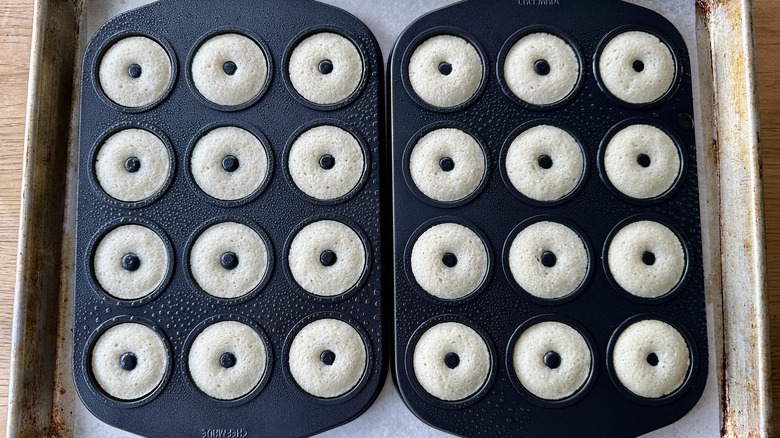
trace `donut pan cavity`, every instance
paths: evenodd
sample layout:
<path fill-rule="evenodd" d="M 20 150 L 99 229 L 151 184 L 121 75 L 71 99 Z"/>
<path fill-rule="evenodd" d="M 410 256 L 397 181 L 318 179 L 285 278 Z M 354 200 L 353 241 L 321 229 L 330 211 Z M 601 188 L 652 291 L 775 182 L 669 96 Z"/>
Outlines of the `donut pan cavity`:
<path fill-rule="evenodd" d="M 172 0 L 157 2 L 115 17 L 100 29 L 87 47 L 82 77 L 80 133 L 74 336 L 74 378 L 80 398 L 94 415 L 110 425 L 145 436 L 309 436 L 345 423 L 360 415 L 375 399 L 385 378 L 388 355 L 383 337 L 380 220 L 380 185 L 383 156 L 383 63 L 376 41 L 367 27 L 346 12 L 311 0 L 267 1 L 230 0 L 223 2 Z M 338 319 L 354 327 L 365 344 L 367 364 L 359 383 L 341 396 L 330 399 L 317 398 L 302 391 L 290 376 L 286 355 L 291 341 L 303 323 L 320 318 Z M 242 397 L 227 401 L 213 399 L 197 388 L 189 374 L 188 354 L 194 338 L 213 322 L 238 320 L 256 331 L 266 344 L 266 371 L 258 385 Z M 288 243 L 302 226 L 324 218 L 339 221 L 354 229 L 363 243 L 366 264 L 357 284 L 342 295 L 325 299 L 305 292 L 288 273 Z M 95 341 L 113 325 L 135 321 L 153 329 L 164 341 L 169 362 L 161 385 L 140 400 L 124 401 L 108 397 L 97 383 L 89 365 Z M 199 287 L 190 270 L 189 255 L 198 236 L 211 225 L 235 221 L 256 231 L 267 248 L 267 271 L 259 284 L 246 295 L 230 301 L 210 296 Z M 103 292 L 93 272 L 92 255 L 101 238 L 114 228 L 126 224 L 143 225 L 163 238 L 171 266 L 160 287 L 147 297 L 134 301 L 118 301 Z M 324 124 L 339 126 L 356 138 L 364 155 L 364 163 L 356 168 L 363 173 L 357 186 L 342 198 L 318 203 L 295 187 L 285 162 L 291 142 L 307 128 Z M 238 127 L 253 134 L 265 147 L 269 165 L 266 179 L 247 198 L 222 202 L 207 195 L 196 185 L 189 163 L 192 149 L 199 138 L 216 127 Z M 170 176 L 159 193 L 144 201 L 123 203 L 103 193 L 94 175 L 96 152 L 108 136 L 128 127 L 144 129 L 158 136 L 170 152 Z M 358 88 L 340 103 L 322 106 L 306 101 L 292 89 L 287 73 L 288 58 L 301 39 L 319 32 L 339 33 L 354 45 L 363 60 Z M 235 106 L 223 106 L 208 101 L 196 90 L 190 70 L 195 52 L 210 37 L 233 33 L 244 35 L 260 47 L 269 70 L 258 94 Z M 101 89 L 98 68 L 103 55 L 113 43 L 130 36 L 145 36 L 159 43 L 170 57 L 172 78 L 159 99 L 140 108 L 126 108 L 113 102 Z M 138 69 L 131 66 L 127 75 L 139 75 Z M 225 63 L 225 73 L 237 71 Z"/>
<path fill-rule="evenodd" d="M 689 412 L 699 400 L 707 380 L 708 355 L 697 164 L 692 118 L 693 106 L 690 59 L 684 41 L 672 24 L 652 11 L 617 0 L 544 2 L 508 0 L 465 1 L 423 16 L 408 27 L 397 42 L 389 62 L 394 222 L 394 314 L 395 382 L 407 406 L 423 421 L 434 427 L 462 436 L 637 436 L 671 424 Z M 463 321 L 483 336 L 493 358 L 484 387 L 465 401 L 445 402 L 423 391 L 410 364 L 416 341 L 432 321 Z M 541 400 L 523 388 L 513 370 L 512 350 L 523 329 L 544 321 L 561 321 L 580 332 L 591 350 L 592 361 L 589 376 L 579 391 L 564 400 Z M 508 266 L 508 249 L 520 229 L 543 220 L 564 224 L 581 236 L 589 261 L 583 283 L 569 296 L 550 301 L 533 297 L 519 287 Z M 682 385 L 672 393 L 654 400 L 632 394 L 619 382 L 611 365 L 614 341 L 631 322 L 654 318 L 676 327 L 688 345 L 690 363 Z M 423 291 L 411 273 L 410 248 L 427 227 L 444 222 L 465 224 L 483 238 L 488 252 L 487 278 L 474 294 L 458 300 L 441 300 Z M 585 155 L 582 180 L 569 195 L 556 202 L 537 202 L 518 193 L 505 173 L 506 149 L 524 129 L 545 123 L 566 130 L 581 144 Z M 663 223 L 679 238 L 686 261 L 680 281 L 667 295 L 651 299 L 637 298 L 618 286 L 608 268 L 605 247 L 621 227 L 644 219 Z M 474 137 L 487 154 L 486 179 L 475 194 L 457 203 L 444 203 L 425 198 L 409 176 L 409 149 L 431 129 L 444 126 L 457 127 Z M 670 189 L 654 199 L 638 200 L 621 194 L 606 178 L 602 149 L 620 128 L 629 123 L 641 123 L 661 128 L 680 150 L 680 174 Z M 652 33 L 671 48 L 673 77 L 667 93 L 658 99 L 641 105 L 622 102 L 609 92 L 598 72 L 598 57 L 609 39 L 622 32 L 635 30 Z M 434 35 L 452 34 L 470 42 L 483 59 L 483 78 L 474 96 L 453 108 L 438 108 L 424 102 L 409 84 L 409 60 L 417 45 Z M 574 90 L 560 101 L 547 105 L 531 105 L 514 96 L 503 77 L 506 55 L 517 39 L 535 32 L 552 33 L 567 42 L 581 63 Z M 458 66 L 445 66 L 442 75 L 447 73 Z M 636 64 L 637 71 L 652 66 Z"/>

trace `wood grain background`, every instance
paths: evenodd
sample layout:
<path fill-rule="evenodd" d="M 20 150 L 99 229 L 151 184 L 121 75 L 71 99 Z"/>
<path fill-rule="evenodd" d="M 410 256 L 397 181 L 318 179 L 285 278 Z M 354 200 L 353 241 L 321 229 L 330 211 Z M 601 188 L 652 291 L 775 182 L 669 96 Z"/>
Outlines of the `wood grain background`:
<path fill-rule="evenodd" d="M 0 434 L 5 432 L 10 349 L 18 231 L 26 98 L 33 14 L 33 0 L 0 0 Z M 767 264 L 769 284 L 773 387 L 775 412 L 774 421 L 776 430 L 780 431 L 780 345 L 780 55 L 780 3 L 776 0 L 754 0 L 757 59 L 761 106 L 764 186 L 765 190 Z"/>

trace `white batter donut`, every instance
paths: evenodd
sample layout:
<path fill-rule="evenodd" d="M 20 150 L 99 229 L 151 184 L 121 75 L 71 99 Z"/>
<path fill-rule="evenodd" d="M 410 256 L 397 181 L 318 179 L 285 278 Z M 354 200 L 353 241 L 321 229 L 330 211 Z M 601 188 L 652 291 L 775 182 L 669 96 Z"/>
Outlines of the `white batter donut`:
<path fill-rule="evenodd" d="M 310 102 L 321 105 L 332 105 L 337 104 L 349 98 L 356 93 L 362 81 L 364 69 L 364 62 L 359 51 L 351 41 L 343 36 L 332 32 L 322 32 L 310 36 L 301 41 L 290 54 L 288 70 L 290 81 L 297 93 Z"/>
<path fill-rule="evenodd" d="M 198 388 L 207 395 L 218 400 L 234 400 L 242 397 L 253 391 L 261 381 L 266 372 L 268 357 L 268 347 L 261 336 L 251 326 L 235 321 L 221 321 L 208 326 L 194 339 L 188 353 L 187 362 L 188 368 L 193 381 Z"/>
<path fill-rule="evenodd" d="M 345 322 L 335 319 L 320 319 L 305 326 L 295 336 L 290 346 L 288 361 L 290 372 L 295 381 L 302 390 L 311 395 L 321 398 L 334 398 L 344 395 L 357 386 L 368 368 L 367 346 L 357 330 Z"/>
<path fill-rule="evenodd" d="M 508 262 L 513 278 L 523 290 L 536 297 L 544 299 L 556 299 L 565 297 L 578 290 L 586 278 L 589 265 L 589 255 L 582 237 L 572 229 L 557 222 L 544 221 L 532 224 L 520 231 L 511 244 L 508 256 Z"/>
<path fill-rule="evenodd" d="M 449 108 L 457 106 L 466 102 L 476 94 L 482 82 L 484 66 L 480 54 L 474 46 L 463 38 L 451 35 L 439 35 L 430 38 L 420 44 L 414 51 L 409 60 L 408 73 L 410 83 L 417 96 L 426 103 L 432 106 L 442 108 Z"/>
<path fill-rule="evenodd" d="M 330 201 L 344 197 L 354 190 L 362 180 L 365 170 L 366 159 L 363 149 L 358 141 L 351 133 L 337 126 L 323 125 L 309 129 L 301 134 L 292 144 L 288 156 L 288 168 L 294 184 L 307 195 L 315 199 L 323 201 Z"/>
<path fill-rule="evenodd" d="M 98 284 L 108 295 L 121 300 L 136 300 L 144 298 L 159 289 L 168 274 L 170 263 L 168 249 L 163 240 L 157 233 L 141 225 L 122 225 L 108 232 L 97 244 L 92 261 L 94 273 Z"/>
<path fill-rule="evenodd" d="M 475 292 L 486 280 L 488 272 L 488 249 L 479 235 L 467 227 L 456 223 L 444 223 L 430 227 L 415 241 L 411 254 L 411 269 L 416 281 L 423 290 L 439 299 L 452 300 L 463 298 Z"/>
<path fill-rule="evenodd" d="M 580 66 L 579 59 L 573 48 L 562 38 L 546 32 L 539 32 L 526 35 L 518 40 L 507 53 L 503 71 L 504 79 L 511 92 L 521 100 L 528 103 L 541 106 L 555 104 L 567 98 L 574 90 L 578 83 L 580 75 Z"/>
<path fill-rule="evenodd" d="M 208 294 L 221 299 L 234 299 L 242 297 L 253 291 L 269 273 L 269 250 L 263 238 L 255 231 L 246 225 L 233 222 L 224 222 L 209 227 L 198 236 L 190 250 L 189 265 L 193 279 Z"/>
<path fill-rule="evenodd" d="M 616 133 L 607 145 L 604 151 L 604 170 L 611 184 L 620 192 L 627 196 L 637 199 L 651 199 L 664 195 L 674 186 L 680 176 L 682 168 L 682 162 L 679 150 L 674 140 L 662 130 L 654 126 L 648 125 L 631 125 Z"/>
<path fill-rule="evenodd" d="M 193 56 L 191 63 L 191 73 L 194 86 L 203 97 L 209 101 L 218 105 L 229 106 L 239 106 L 252 100 L 261 92 L 267 81 L 269 73 L 269 65 L 265 54 L 261 47 L 254 41 L 246 36 L 234 33 L 215 35 L 202 43 Z"/>
<path fill-rule="evenodd" d="M 453 322 L 446 322 L 434 326 L 425 331 L 415 345 L 413 355 L 413 366 L 415 377 L 424 390 L 435 398 L 450 402 L 461 401 L 474 395 L 483 387 L 488 379 L 492 365 L 492 360 L 487 344 L 478 332 L 464 324 Z"/>
<path fill-rule="evenodd" d="M 569 398 L 578 392 L 586 383 L 590 375 L 593 360 L 592 353 L 584 337 L 577 330 L 566 324 L 560 322 L 549 321 L 536 324 L 526 329 L 516 341 L 513 351 L 513 361 L 514 371 L 521 385 L 533 395 L 544 400 L 557 401 Z"/>
<path fill-rule="evenodd" d="M 504 163 L 507 176 L 514 188 L 526 197 L 539 202 L 553 202 L 561 200 L 576 190 L 582 181 L 585 173 L 585 155 L 582 147 L 574 137 L 563 129 L 548 125 L 539 125 L 526 130 L 518 135 L 509 146 Z"/>
<path fill-rule="evenodd" d="M 307 225 L 296 234 L 289 248 L 288 259 L 290 271 L 297 284 L 308 292 L 317 296 L 326 297 L 338 296 L 352 289 L 360 280 L 365 269 L 368 257 L 364 244 L 357 232 L 347 225 L 333 220 L 323 220 Z"/>
<path fill-rule="evenodd" d="M 690 348 L 685 339 L 677 329 L 667 323 L 656 320 L 644 320 L 632 324 L 621 333 L 614 344 L 612 362 L 615 373 L 621 384 L 632 393 L 641 397 L 653 399 L 664 397 L 678 390 L 684 383 L 690 367 Z"/>
<path fill-rule="evenodd" d="M 154 392 L 163 381 L 168 365 L 168 355 L 166 346 L 159 334 L 144 325 L 136 323 L 121 323 L 110 328 L 98 338 L 92 349 L 90 362 L 92 374 L 100 388 L 110 397 L 123 401 L 136 401 Z"/>
<path fill-rule="evenodd" d="M 101 89 L 110 100 L 121 106 L 129 108 L 140 108 L 153 104 L 163 97 L 172 82 L 173 76 L 173 68 L 171 58 L 161 44 L 149 38 L 140 36 L 134 36 L 121 39 L 112 45 L 105 53 L 99 63 L 98 72 L 98 77 Z"/>
<path fill-rule="evenodd" d="M 418 140 L 411 152 L 409 162 L 410 174 L 415 185 L 424 195 L 438 202 L 456 202 L 469 196 L 477 190 L 486 176 L 486 161 L 485 152 L 477 141 L 470 135 L 458 129 L 452 128 L 442 128 L 428 133 Z"/>
<path fill-rule="evenodd" d="M 198 140 L 193 149 L 190 160 L 190 167 L 193 178 L 198 186 L 210 197 L 223 201 L 236 201 L 249 197 L 261 187 L 268 177 L 269 173 L 269 160 L 266 147 L 257 137 L 250 132 L 237 127 L 221 127 L 212 130 Z"/>
<path fill-rule="evenodd" d="M 668 46 L 656 36 L 642 31 L 629 31 L 620 34 L 611 39 L 605 46 L 598 61 L 598 67 L 602 82 L 612 95 L 625 102 L 632 104 L 647 104 L 655 102 L 662 98 L 671 88 L 674 82 L 676 66 L 674 56 Z"/>
<path fill-rule="evenodd" d="M 617 232 L 610 243 L 607 256 L 608 267 L 615 281 L 630 294 L 643 298 L 658 298 L 671 292 L 679 283 L 684 275 L 686 264 L 686 255 L 680 238 L 669 228 L 659 223 L 651 221 L 639 221 L 628 225 Z"/>
<path fill-rule="evenodd" d="M 110 136 L 98 149 L 94 163 L 97 182 L 107 195 L 119 201 L 128 203 L 144 201 L 159 193 L 164 187 L 170 176 L 172 167 L 171 155 L 162 140 L 152 133 L 142 129 L 125 129 Z"/>

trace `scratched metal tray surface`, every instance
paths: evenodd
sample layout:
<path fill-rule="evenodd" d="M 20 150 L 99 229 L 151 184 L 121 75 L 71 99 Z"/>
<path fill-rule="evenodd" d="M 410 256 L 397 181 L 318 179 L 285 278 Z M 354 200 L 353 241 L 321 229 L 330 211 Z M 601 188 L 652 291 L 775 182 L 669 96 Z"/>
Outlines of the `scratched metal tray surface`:
<path fill-rule="evenodd" d="M 673 425 L 656 432 L 654 436 L 772 436 L 762 199 L 758 117 L 752 36 L 752 0 L 626 0 L 659 11 L 681 30 L 691 53 L 693 67 L 702 232 L 710 352 L 709 377 L 703 398 L 691 413 Z M 87 41 L 102 23 L 121 12 L 151 2 L 147 0 L 36 0 L 28 99 L 18 268 L 15 301 L 12 362 L 7 437 L 127 436 L 92 417 L 77 398 L 72 381 L 71 356 L 72 287 L 75 222 L 75 179 L 81 63 Z M 360 0 L 323 0 L 357 15 L 374 32 L 386 57 L 400 32 L 419 16 L 459 0 L 399 0 L 379 2 Z M 389 379 L 376 403 L 360 418 L 331 432 L 330 436 L 443 436 L 417 419 L 404 406 Z M 518 7 L 553 7 L 557 1 L 518 0 Z"/>

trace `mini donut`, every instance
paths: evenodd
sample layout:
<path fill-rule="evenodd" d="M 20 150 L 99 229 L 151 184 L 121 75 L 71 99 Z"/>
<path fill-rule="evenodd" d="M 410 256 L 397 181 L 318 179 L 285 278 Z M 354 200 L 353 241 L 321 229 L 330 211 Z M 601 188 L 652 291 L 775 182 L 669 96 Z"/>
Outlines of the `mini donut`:
<path fill-rule="evenodd" d="M 513 44 L 506 56 L 503 72 L 505 82 L 513 94 L 521 100 L 530 104 L 539 106 L 556 104 L 571 95 L 578 83 L 580 75 L 580 64 L 578 56 L 570 45 L 563 39 L 549 33 L 539 32 L 526 35 Z"/>
<path fill-rule="evenodd" d="M 454 300 L 463 298 L 475 292 L 486 280 L 488 272 L 488 250 L 485 243 L 477 233 L 465 226 L 454 223 L 444 223 L 433 226 L 421 234 L 414 244 L 411 254 L 411 270 L 416 281 L 423 290 L 435 297 L 445 300 Z"/>
<path fill-rule="evenodd" d="M 532 224 L 520 231 L 511 243 L 508 255 L 508 264 L 513 278 L 524 291 L 538 298 L 547 299 L 556 299 L 566 297 L 579 289 L 587 276 L 589 264 L 589 255 L 583 240 L 573 229 L 559 223 L 545 221 Z"/>
<path fill-rule="evenodd" d="M 362 81 L 364 69 L 364 62 L 359 51 L 351 41 L 343 36 L 332 32 L 322 32 L 310 36 L 301 41 L 294 49 L 290 56 L 288 68 L 289 79 L 297 93 L 306 100 L 321 105 L 334 105 L 346 100 L 356 93 Z"/>
<path fill-rule="evenodd" d="M 409 81 L 416 95 L 423 101 L 432 106 L 440 108 L 450 108 L 463 104 L 472 98 L 478 91 L 482 81 L 484 68 L 480 54 L 474 46 L 463 38 L 451 35 L 439 35 L 430 38 L 421 43 L 414 51 L 410 58 L 408 68 Z"/>
<path fill-rule="evenodd" d="M 290 271 L 296 283 L 307 292 L 320 297 L 331 297 L 340 295 L 355 287 L 362 277 L 367 264 L 368 254 L 359 234 L 346 224 L 332 220 L 322 220 L 307 225 L 297 233 L 289 247 L 288 260 Z"/>
<path fill-rule="evenodd" d="M 198 236 L 190 249 L 189 265 L 192 276 L 199 287 L 209 295 L 222 299 L 234 299 L 242 297 L 253 291 L 269 272 L 269 250 L 263 238 L 254 230 L 246 225 L 233 222 L 224 222 L 209 227 Z"/>
<path fill-rule="evenodd" d="M 676 65 L 674 56 L 670 48 L 658 37 L 649 33 L 640 31 L 628 31 L 613 37 L 604 47 L 598 61 L 598 68 L 602 82 L 609 92 L 620 100 L 632 104 L 647 104 L 656 102 L 669 92 L 674 82 L 676 73 Z"/>
<path fill-rule="evenodd" d="M 123 401 L 135 401 L 152 393 L 161 385 L 168 367 L 168 351 L 164 341 L 155 331 L 144 325 L 137 323 L 121 323 L 110 328 L 98 338 L 92 349 L 90 361 L 92 374 L 98 385 L 108 396 Z"/>
<path fill-rule="evenodd" d="M 553 202 L 558 201 L 573 193 L 582 182 L 585 171 L 585 155 L 582 147 L 574 137 L 563 129 L 548 125 L 538 125 L 524 131 L 515 138 L 508 148 L 504 163 L 507 177 L 514 188 L 525 197 L 538 202 Z"/>
<path fill-rule="evenodd" d="M 534 325 L 524 330 L 517 340 L 512 353 L 514 372 L 522 386 L 530 393 L 543 400 L 556 401 L 567 399 L 582 389 L 590 376 L 593 359 L 591 351 L 584 337 L 577 330 L 566 324 L 560 322 L 546 321 Z"/>
<path fill-rule="evenodd" d="M 192 381 L 206 395 L 219 400 L 234 400 L 249 394 L 259 384 L 266 372 L 268 357 L 268 347 L 262 337 L 251 326 L 235 321 L 221 321 L 208 326 L 194 339 L 188 353 L 187 364 Z"/>
<path fill-rule="evenodd" d="M 410 174 L 415 185 L 424 195 L 438 202 L 455 202 L 466 198 L 476 191 L 486 176 L 486 159 L 485 152 L 477 141 L 470 135 L 458 129 L 450 128 L 445 128 L 432 131 L 420 138 L 413 148 L 409 160 Z"/>
<path fill-rule="evenodd" d="M 248 131 L 237 127 L 221 127 L 210 131 L 196 142 L 191 154 L 190 167 L 193 178 L 200 189 L 210 197 L 223 201 L 237 201 L 248 197 L 257 192 L 269 176 L 269 160 L 265 145 L 254 135 Z"/>
<path fill-rule="evenodd" d="M 119 201 L 129 203 L 144 201 L 158 194 L 165 186 L 170 177 L 172 166 L 170 153 L 160 138 L 150 132 L 140 129 L 126 129 L 112 135 L 99 146 L 94 163 L 96 179 L 102 190 L 109 196 Z"/>
<path fill-rule="evenodd" d="M 207 100 L 215 104 L 225 106 L 237 106 L 242 105 L 252 100 L 263 90 L 269 75 L 269 64 L 263 49 L 254 41 L 246 36 L 234 33 L 215 35 L 202 43 L 193 56 L 191 63 L 191 74 L 193 83 L 198 92 Z"/>
<path fill-rule="evenodd" d="M 669 324 L 658 320 L 642 320 L 631 325 L 620 334 L 615 342 L 612 354 L 612 362 L 615 374 L 622 385 L 632 393 L 640 397 L 655 399 L 663 397 L 673 393 L 684 385 L 691 363 L 689 345 L 679 331 Z"/>
<path fill-rule="evenodd" d="M 114 298 L 122 300 L 136 300 L 144 298 L 159 289 L 167 276 L 170 268 L 170 260 L 167 246 L 157 233 L 141 225 L 122 225 L 108 232 L 97 244 L 92 261 L 95 278 L 103 291 Z"/>
<path fill-rule="evenodd" d="M 321 201 L 330 201 L 345 197 L 354 190 L 362 181 L 366 165 L 366 157 L 363 149 L 358 141 L 351 133 L 337 126 L 323 125 L 309 129 L 301 134 L 292 144 L 288 156 L 288 170 L 295 186 L 308 196 Z"/>
<path fill-rule="evenodd" d="M 357 386 L 368 368 L 367 348 L 362 337 L 355 328 L 345 322 L 335 319 L 320 319 L 305 326 L 296 334 L 290 346 L 288 360 L 289 370 L 297 385 L 308 394 L 321 398 L 334 398 L 344 395 Z"/>
<path fill-rule="evenodd" d="M 641 298 L 656 298 L 666 295 L 676 288 L 682 279 L 687 263 L 685 250 L 679 237 L 667 227 L 659 223 L 651 221 L 638 221 L 625 226 L 615 234 L 609 246 L 607 257 L 608 268 L 615 282 L 628 293 Z"/>
<path fill-rule="evenodd" d="M 669 191 L 679 179 L 682 168 L 682 162 L 679 150 L 674 140 L 662 130 L 654 126 L 646 125 L 632 125 L 623 129 L 613 136 L 604 150 L 604 170 L 611 184 L 620 192 L 627 196 L 637 199 L 652 199 L 663 195 Z"/>
<path fill-rule="evenodd" d="M 491 355 L 485 341 L 478 332 L 466 325 L 455 322 L 446 322 L 435 325 L 424 332 L 414 347 L 413 356 L 413 367 L 415 378 L 423 389 L 432 396 L 443 401 L 454 402 L 464 400 L 476 394 L 485 384 L 488 379 L 492 365 Z"/>
<path fill-rule="evenodd" d="M 171 59 L 166 50 L 157 42 L 147 37 L 139 36 L 134 36 L 121 39 L 110 46 L 100 60 L 98 70 L 98 79 L 102 90 L 109 99 L 118 105 L 129 108 L 141 108 L 152 104 L 161 99 L 168 89 L 173 79 L 173 67 Z"/>

